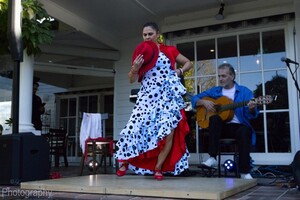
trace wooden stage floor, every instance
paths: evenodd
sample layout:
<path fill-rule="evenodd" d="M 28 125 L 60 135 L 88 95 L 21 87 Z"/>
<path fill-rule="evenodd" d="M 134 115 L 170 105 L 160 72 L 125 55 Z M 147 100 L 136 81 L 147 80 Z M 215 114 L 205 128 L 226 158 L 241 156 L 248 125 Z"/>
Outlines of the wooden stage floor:
<path fill-rule="evenodd" d="M 46 180 L 27 182 L 21 183 L 20 188 L 22 189 L 64 192 L 87 193 L 97 194 L 122 195 L 152 197 L 169 198 L 192 199 L 223 199 L 241 192 L 257 185 L 257 179 L 247 180 L 235 178 L 217 178 L 195 177 L 178 177 L 166 176 L 163 181 L 158 181 L 154 180 L 153 176 L 149 176 L 127 175 L 123 177 L 118 177 L 112 174 L 98 174 L 96 175 L 90 175 Z"/>

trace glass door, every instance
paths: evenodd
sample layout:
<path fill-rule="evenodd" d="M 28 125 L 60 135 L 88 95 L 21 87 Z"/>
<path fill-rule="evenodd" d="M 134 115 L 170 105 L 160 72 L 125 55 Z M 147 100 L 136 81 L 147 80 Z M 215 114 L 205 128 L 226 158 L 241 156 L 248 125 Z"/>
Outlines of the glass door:
<path fill-rule="evenodd" d="M 82 155 L 82 151 L 80 145 L 80 129 L 83 116 L 83 113 L 99 113 L 98 105 L 99 103 L 99 95 L 90 95 L 86 96 L 79 96 L 78 99 L 78 121 L 76 141 L 76 150 L 77 154 L 75 155 L 81 157 Z"/>
<path fill-rule="evenodd" d="M 76 156 L 77 149 L 76 145 L 77 139 L 76 128 L 77 114 L 76 116 L 78 98 L 76 97 L 71 97 L 67 98 L 63 98 L 58 101 L 60 103 L 58 104 L 59 110 L 59 128 L 63 128 L 67 130 L 68 135 L 67 152 L 68 157 L 72 157 Z"/>
<path fill-rule="evenodd" d="M 68 154 L 69 160 L 75 162 L 79 162 L 82 155 L 82 150 L 80 146 L 80 131 L 83 114 L 84 112 L 89 113 L 108 113 L 108 118 L 105 122 L 105 127 L 106 137 L 113 137 L 113 101 L 114 97 L 113 95 L 113 91 L 108 91 L 102 92 L 100 91 L 96 93 L 89 93 L 81 94 L 81 93 L 69 95 L 69 94 L 62 95 L 57 97 L 58 123 L 58 127 L 66 129 L 68 132 Z"/>

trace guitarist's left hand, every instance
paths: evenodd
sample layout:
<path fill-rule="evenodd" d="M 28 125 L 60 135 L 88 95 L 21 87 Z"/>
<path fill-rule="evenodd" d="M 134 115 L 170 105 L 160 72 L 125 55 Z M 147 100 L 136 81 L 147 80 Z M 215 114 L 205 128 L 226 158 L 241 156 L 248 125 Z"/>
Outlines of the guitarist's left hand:
<path fill-rule="evenodd" d="M 252 100 L 250 100 L 247 105 L 249 108 L 250 112 L 254 112 L 256 107 L 256 102 Z"/>

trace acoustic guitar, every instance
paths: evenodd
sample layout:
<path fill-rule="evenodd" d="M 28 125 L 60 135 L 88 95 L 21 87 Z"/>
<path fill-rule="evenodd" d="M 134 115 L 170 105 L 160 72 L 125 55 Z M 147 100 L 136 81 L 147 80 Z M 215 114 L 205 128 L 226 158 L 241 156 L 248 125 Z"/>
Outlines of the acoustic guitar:
<path fill-rule="evenodd" d="M 234 109 L 240 107 L 247 105 L 249 101 L 246 101 L 234 103 L 232 100 L 225 96 L 223 96 L 216 99 L 214 99 L 209 97 L 205 97 L 202 99 L 207 100 L 209 100 L 215 103 L 215 108 L 216 112 L 212 112 L 207 110 L 205 106 L 201 106 L 197 107 L 196 119 L 198 124 L 201 128 L 208 128 L 209 124 L 209 118 L 213 115 L 219 115 L 223 121 L 229 121 L 233 118 L 234 114 Z M 257 105 L 267 104 L 271 103 L 273 101 L 274 97 L 270 95 L 265 95 L 267 96 L 263 96 L 256 98 L 250 100 L 254 101 Z"/>

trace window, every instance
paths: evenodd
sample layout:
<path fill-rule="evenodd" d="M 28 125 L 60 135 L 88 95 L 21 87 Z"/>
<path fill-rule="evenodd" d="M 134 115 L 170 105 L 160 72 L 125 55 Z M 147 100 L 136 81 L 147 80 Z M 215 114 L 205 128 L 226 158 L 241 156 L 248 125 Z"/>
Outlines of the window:
<path fill-rule="evenodd" d="M 259 105 L 260 111 L 260 116 L 251 122 L 256 132 L 257 141 L 252 152 L 291 152 L 289 113 L 287 82 L 287 69 L 281 61 L 281 57 L 285 56 L 286 52 L 285 45 L 285 36 L 284 29 L 275 29 L 273 30 L 262 30 L 254 32 L 248 32 L 224 36 L 222 35 L 204 39 L 198 38 L 192 41 L 182 43 L 178 42 L 177 47 L 182 54 L 187 56 L 195 65 L 194 69 L 189 72 L 185 73 L 185 85 L 188 91 L 193 94 L 202 92 L 218 84 L 217 75 L 217 68 L 219 64 L 226 62 L 232 64 L 236 71 L 236 80 L 238 84 L 244 85 L 253 91 L 254 96 L 257 97 L 269 95 L 273 97 L 277 96 L 277 100 L 269 104 Z M 202 152 L 207 152 L 208 148 L 208 137 L 206 132 L 202 134 L 195 123 L 195 113 L 188 110 L 187 114 L 189 121 L 191 132 L 187 139 L 188 148 L 191 153 Z"/>

